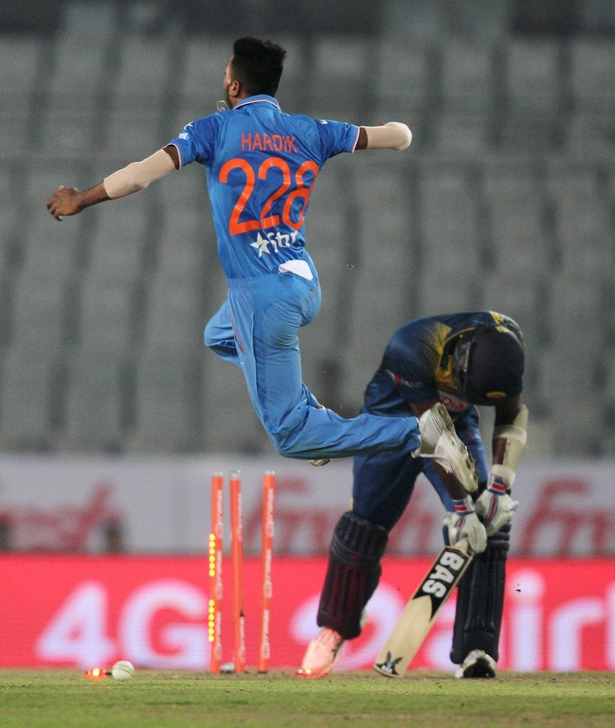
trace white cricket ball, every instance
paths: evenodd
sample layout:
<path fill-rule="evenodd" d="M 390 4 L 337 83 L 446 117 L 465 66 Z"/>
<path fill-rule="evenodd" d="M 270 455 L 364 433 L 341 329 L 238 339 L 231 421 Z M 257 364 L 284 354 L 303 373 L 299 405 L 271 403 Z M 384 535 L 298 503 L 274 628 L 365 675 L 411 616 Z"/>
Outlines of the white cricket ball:
<path fill-rule="evenodd" d="M 133 666 L 129 661 L 122 660 L 115 663 L 111 669 L 111 673 L 113 678 L 119 681 L 126 681 L 131 679 L 134 675 L 135 670 Z"/>

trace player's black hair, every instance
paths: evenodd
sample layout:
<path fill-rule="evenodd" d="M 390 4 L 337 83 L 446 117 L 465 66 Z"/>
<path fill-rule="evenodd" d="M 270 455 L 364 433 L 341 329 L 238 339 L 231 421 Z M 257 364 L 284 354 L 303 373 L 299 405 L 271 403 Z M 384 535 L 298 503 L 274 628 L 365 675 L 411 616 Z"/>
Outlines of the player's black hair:
<path fill-rule="evenodd" d="M 283 70 L 283 64 L 287 51 L 277 44 L 248 36 L 235 40 L 233 48 L 233 56 L 231 62 L 231 74 L 233 79 L 239 81 L 248 96 L 263 94 L 275 96 Z"/>

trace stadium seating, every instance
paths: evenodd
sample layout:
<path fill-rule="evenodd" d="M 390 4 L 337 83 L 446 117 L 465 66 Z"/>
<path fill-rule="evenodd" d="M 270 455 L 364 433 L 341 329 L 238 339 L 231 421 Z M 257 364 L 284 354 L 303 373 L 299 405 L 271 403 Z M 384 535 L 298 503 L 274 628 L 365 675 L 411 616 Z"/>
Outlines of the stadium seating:
<path fill-rule="evenodd" d="M 290 51 L 279 97 L 285 111 L 371 124 L 397 119 L 408 122 L 415 136 L 410 152 L 343 156 L 330 161 L 317 182 L 307 223 L 308 246 L 319 268 L 323 292 L 321 315 L 301 336 L 305 379 L 317 397 L 349 416 L 359 409 L 364 389 L 393 330 L 409 318 L 454 310 L 495 309 L 517 318 L 527 336 L 526 398 L 544 443 L 534 455 L 591 455 L 615 452 L 614 373 L 606 365 L 614 339 L 615 40 L 589 33 L 569 38 L 517 36 L 508 31 L 504 0 L 474 0 L 465 4 L 387 1 L 384 25 L 376 37 L 319 34 L 279 39 Z M 170 453 L 214 451 L 272 452 L 251 408 L 239 370 L 202 348 L 202 328 L 226 297 L 202 168 L 188 168 L 155 184 L 147 191 L 58 224 L 44 210 L 44 201 L 59 184 L 87 187 L 124 164 L 154 152 L 193 119 L 214 111 L 233 37 L 189 35 L 172 23 L 144 32 L 136 4 L 65 2 L 62 28 L 52 36 L 0 34 L 0 444 L 7 451 Z"/>

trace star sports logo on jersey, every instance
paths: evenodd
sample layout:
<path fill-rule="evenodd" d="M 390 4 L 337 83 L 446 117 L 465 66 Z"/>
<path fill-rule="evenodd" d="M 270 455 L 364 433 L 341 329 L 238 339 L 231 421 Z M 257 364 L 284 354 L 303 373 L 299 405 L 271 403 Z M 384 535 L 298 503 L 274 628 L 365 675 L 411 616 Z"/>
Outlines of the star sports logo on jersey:
<path fill-rule="evenodd" d="M 294 231 L 289 234 L 281 234 L 279 231 L 275 233 L 269 232 L 264 238 L 259 231 L 256 241 L 249 245 L 258 250 L 258 258 L 262 257 L 263 253 L 270 255 L 272 253 L 278 253 L 280 248 L 289 247 L 296 242 L 298 232 Z M 272 251 L 268 250 L 270 245 L 272 246 Z"/>

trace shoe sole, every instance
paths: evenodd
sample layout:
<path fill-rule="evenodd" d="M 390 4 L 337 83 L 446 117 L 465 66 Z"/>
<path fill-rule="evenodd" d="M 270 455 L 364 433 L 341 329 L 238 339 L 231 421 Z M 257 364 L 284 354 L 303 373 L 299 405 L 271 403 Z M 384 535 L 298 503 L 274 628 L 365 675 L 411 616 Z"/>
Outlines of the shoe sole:
<path fill-rule="evenodd" d="M 478 486 L 478 480 L 476 474 L 475 464 L 472 456 L 459 440 L 455 430 L 454 424 L 446 408 L 440 403 L 434 405 L 433 411 L 438 415 L 433 421 L 440 436 L 447 435 L 449 445 L 453 447 L 458 457 L 448 458 L 444 461 L 453 471 L 454 474 L 469 493 L 477 490 Z M 427 457 L 434 457 L 437 463 L 441 458 L 432 454 Z M 457 462 L 461 462 L 463 470 L 459 472 Z"/>
<path fill-rule="evenodd" d="M 437 403 L 431 408 L 431 412 L 425 413 L 425 416 L 431 416 L 431 420 L 436 430 L 438 437 L 433 446 L 435 448 L 439 439 L 445 430 L 446 428 L 447 415 L 448 413 L 441 403 Z M 419 451 L 420 455 L 428 457 L 433 455 L 433 451 L 430 453 L 422 453 L 423 442 L 422 438 L 420 450 Z M 438 417 L 434 416 L 435 413 Z M 423 438 L 423 433 L 421 433 L 422 437 Z"/>

